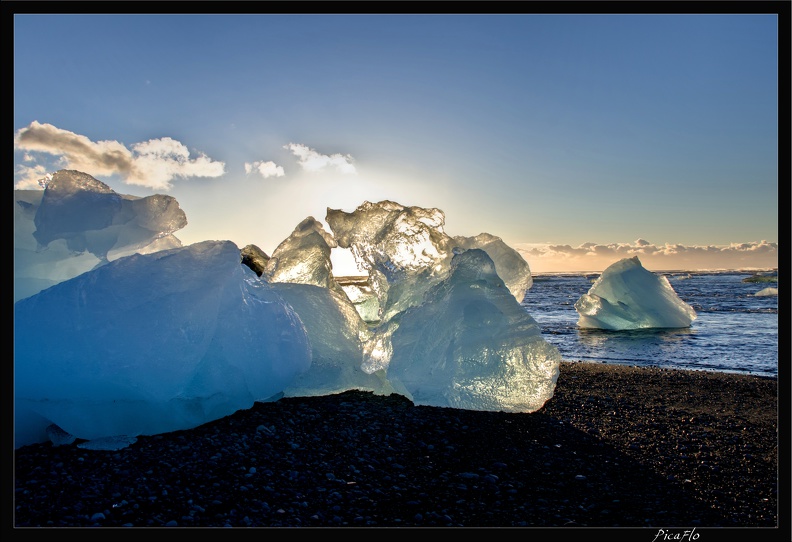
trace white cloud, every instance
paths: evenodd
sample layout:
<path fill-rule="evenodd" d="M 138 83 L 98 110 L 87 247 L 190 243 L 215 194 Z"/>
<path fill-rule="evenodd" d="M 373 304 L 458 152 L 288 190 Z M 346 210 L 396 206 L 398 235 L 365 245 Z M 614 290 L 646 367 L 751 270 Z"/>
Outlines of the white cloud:
<path fill-rule="evenodd" d="M 42 189 L 43 187 L 40 181 L 46 177 L 48 173 L 46 167 L 39 165 L 30 166 L 22 165 L 18 165 L 16 176 L 18 180 L 15 185 L 15 189 L 21 190 L 38 189 Z"/>
<path fill-rule="evenodd" d="M 246 173 L 249 174 L 255 171 L 264 178 L 273 177 L 281 177 L 285 175 L 284 168 L 275 164 L 273 161 L 257 161 L 252 163 L 245 163 L 244 165 Z"/>
<path fill-rule="evenodd" d="M 685 270 L 754 269 L 778 268 L 778 244 L 763 240 L 758 242 L 723 245 L 689 246 L 677 244 L 654 245 L 640 238 L 633 243 L 598 244 L 589 242 L 576 247 L 565 245 L 517 243 L 514 246 L 524 257 L 534 272 L 567 272 L 586 271 L 597 272 L 603 270 L 620 259 L 638 256 L 645 268 L 653 270 Z"/>
<path fill-rule="evenodd" d="M 171 187 L 171 181 L 177 177 L 218 177 L 224 174 L 225 164 L 211 159 L 202 153 L 193 159 L 185 145 L 169 137 L 134 144 L 131 150 L 118 141 L 91 141 L 88 137 L 35 121 L 28 126 L 16 132 L 14 140 L 15 148 L 26 152 L 26 156 L 32 152 L 44 153 L 58 157 L 58 162 L 64 169 L 74 169 L 96 176 L 119 175 L 125 183 L 145 186 L 155 190 L 168 191 Z M 21 170 L 17 176 L 22 176 L 21 182 L 28 183 L 27 170 Z"/>
<path fill-rule="evenodd" d="M 329 167 L 334 167 L 342 173 L 355 174 L 356 170 L 351 155 L 344 155 L 340 154 L 326 155 L 321 154 L 303 144 L 290 143 L 284 146 L 284 148 L 291 151 L 298 159 L 299 163 L 304 170 L 311 172 L 319 171 Z"/>

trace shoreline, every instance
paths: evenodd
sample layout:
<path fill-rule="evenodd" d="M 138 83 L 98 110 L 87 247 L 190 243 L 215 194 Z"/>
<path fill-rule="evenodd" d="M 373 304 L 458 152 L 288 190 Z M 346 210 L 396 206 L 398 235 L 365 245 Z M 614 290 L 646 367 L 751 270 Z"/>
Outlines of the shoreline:
<path fill-rule="evenodd" d="M 193 429 L 139 438 L 135 444 L 119 451 L 96 451 L 41 442 L 15 450 L 14 527 L 23 527 L 509 527 L 603 527 L 648 529 L 778 527 L 778 381 L 774 377 L 563 361 L 554 396 L 537 412 L 524 414 L 472 411 L 414 405 L 404 397 L 353 391 L 331 396 L 285 398 L 273 403 L 257 403 L 251 408 Z"/>

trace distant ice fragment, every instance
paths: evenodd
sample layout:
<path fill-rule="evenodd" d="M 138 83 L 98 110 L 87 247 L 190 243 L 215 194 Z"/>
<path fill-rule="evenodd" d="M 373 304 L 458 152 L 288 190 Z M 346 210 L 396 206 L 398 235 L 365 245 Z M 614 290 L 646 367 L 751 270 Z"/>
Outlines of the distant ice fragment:
<path fill-rule="evenodd" d="M 777 296 L 778 294 L 778 289 L 773 287 L 768 287 L 761 290 L 754 294 L 754 296 L 760 297 L 769 296 Z"/>
<path fill-rule="evenodd" d="M 279 393 L 311 365 L 311 349 L 304 325 L 294 311 L 273 289 L 240 263 L 240 251 L 231 241 L 210 241 L 145 255 L 138 254 L 119 259 L 14 303 L 15 447 L 46 440 L 45 428 L 53 423 L 78 438 L 89 440 L 120 435 L 154 434 L 190 428 L 230 414 Z"/>
<path fill-rule="evenodd" d="M 622 330 L 652 328 L 678 328 L 689 327 L 696 316 L 695 309 L 680 299 L 665 276 L 657 275 L 643 268 L 639 259 L 635 257 L 623 259 L 609 266 L 594 283 L 588 293 L 581 296 L 574 305 L 579 315 L 578 326 L 582 328 L 593 328 L 615 330 Z"/>

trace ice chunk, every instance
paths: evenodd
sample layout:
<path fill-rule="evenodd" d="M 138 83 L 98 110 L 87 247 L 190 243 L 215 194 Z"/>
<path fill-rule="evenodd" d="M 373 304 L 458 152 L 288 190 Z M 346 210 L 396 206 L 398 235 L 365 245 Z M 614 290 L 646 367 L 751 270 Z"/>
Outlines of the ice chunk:
<path fill-rule="evenodd" d="M 352 303 L 344 293 L 308 284 L 277 283 L 272 285 L 273 289 L 297 312 L 307 331 L 312 349 L 312 361 L 310 369 L 296 378 L 284 391 L 284 396 L 312 396 L 334 394 L 350 390 L 371 391 L 377 394 L 388 394 L 392 392 L 383 371 L 376 373 L 364 372 L 361 367 L 363 356 L 362 347 L 372 333 L 356 311 Z"/>
<path fill-rule="evenodd" d="M 485 410 L 529 411 L 539 407 L 552 395 L 554 385 L 552 365 L 560 360 L 558 352 L 542 339 L 535 324 L 519 303 L 532 282 L 529 267 L 519 254 L 505 245 L 500 238 L 484 233 L 472 238 L 448 236 L 444 231 L 445 214 L 437 208 L 406 207 L 395 202 L 385 200 L 378 203 L 365 202 L 352 213 L 328 209 L 326 219 L 340 247 L 350 249 L 360 269 L 369 273 L 366 285 L 376 297 L 376 305 L 359 285 L 343 287 L 371 328 L 370 338 L 363 343 L 363 370 L 370 374 L 385 370 L 392 387 L 422 403 Z M 446 328 L 447 309 L 450 302 L 437 293 L 451 288 L 448 283 L 453 267 L 459 281 L 475 276 L 484 281 L 488 278 L 498 285 L 497 303 L 508 307 L 509 317 L 496 322 L 488 320 L 487 311 L 494 293 L 480 294 L 488 300 L 482 304 L 470 303 L 466 320 Z M 458 346 L 449 356 L 461 369 L 434 373 L 435 361 L 451 343 Z M 486 326 L 490 342 L 475 334 L 478 325 Z M 508 329 L 523 335 L 521 339 L 512 340 Z M 392 360 L 401 360 L 402 368 L 393 369 Z M 523 369 L 530 364 L 541 366 L 534 371 Z M 475 366 L 487 366 L 480 375 L 475 372 Z M 467 333 L 471 336 L 469 345 L 460 338 Z M 499 276 L 500 272 L 509 278 L 508 286 Z M 474 283 L 468 290 L 483 288 L 482 284 Z M 393 370 L 402 371 L 396 379 L 391 378 Z M 413 388 L 423 390 L 416 397 Z M 424 340 L 433 346 L 426 350 Z"/>
<path fill-rule="evenodd" d="M 115 217 L 121 210 L 123 199 L 105 184 L 82 172 L 66 170 L 57 171 L 48 183 L 34 221 L 36 228 L 34 235 L 37 241 L 44 246 L 56 239 L 65 239 L 69 248 L 76 252 L 89 251 L 102 259 L 113 245 L 107 246 L 106 237 L 88 238 L 87 232 L 94 232 L 102 230 L 112 225 Z"/>
<path fill-rule="evenodd" d="M 346 294 L 360 316 L 366 322 L 372 324 L 380 323 L 380 305 L 377 297 L 370 285 L 368 277 L 337 277 L 336 280 Z"/>
<path fill-rule="evenodd" d="M 336 282 L 332 274 L 331 249 L 337 246 L 335 239 L 323 229 L 322 225 L 311 216 L 299 223 L 290 236 L 277 247 L 267 262 L 262 275 L 269 283 L 293 283 L 310 284 L 334 290 L 341 292 L 341 288 Z"/>
<path fill-rule="evenodd" d="M 678 328 L 689 327 L 696 316 L 694 309 L 679 298 L 666 276 L 656 275 L 643 267 L 639 259 L 635 257 L 623 259 L 609 266 L 594 283 L 588 292 L 580 297 L 575 304 L 575 308 L 579 315 L 578 326 L 582 328 L 594 328 L 614 330 L 623 330 L 649 328 Z"/>
<path fill-rule="evenodd" d="M 472 237 L 451 237 L 444 232 L 445 214 L 437 208 L 407 207 L 386 199 L 377 203 L 365 202 L 351 213 L 328 208 L 326 220 L 335 237 L 339 247 L 350 249 L 359 267 L 368 273 L 370 287 L 377 297 L 380 320 L 387 320 L 403 310 L 421 303 L 423 295 L 430 287 L 446 278 L 450 270 L 450 262 L 455 252 L 475 248 L 486 250 L 517 300 L 521 302 L 532 281 L 529 266 L 518 252 L 510 248 L 498 237 L 485 233 Z"/>
<path fill-rule="evenodd" d="M 420 304 L 426 290 L 447 276 L 452 252 L 451 239 L 443 230 L 445 215 L 441 210 L 434 208 L 406 207 L 395 202 L 386 200 L 378 203 L 365 202 L 352 213 L 327 208 L 326 220 L 339 246 L 350 249 L 359 267 L 369 274 L 369 284 L 377 296 L 380 307 L 380 319 L 385 320 L 413 305 Z"/>
<path fill-rule="evenodd" d="M 470 249 L 453 257 L 450 276 L 432 288 L 427 294 L 425 303 L 407 310 L 397 318 L 398 327 L 392 331 L 391 341 L 393 350 L 387 373 L 394 387 L 405 389 L 415 404 L 479 410 L 514 412 L 531 412 L 540 408 L 553 394 L 558 376 L 561 357 L 557 349 L 543 339 L 537 323 L 520 305 L 497 274 L 493 260 L 481 249 Z"/>
<path fill-rule="evenodd" d="M 526 291 L 531 288 L 533 281 L 529 265 L 518 252 L 510 247 L 499 237 L 486 233 L 482 233 L 474 237 L 454 236 L 453 241 L 458 247 L 464 249 L 471 249 L 476 248 L 484 250 L 494 262 L 497 273 L 503 280 L 518 302 L 522 302 L 525 296 Z"/>
<path fill-rule="evenodd" d="M 90 270 L 101 264 L 101 260 L 90 252 L 74 253 L 68 248 L 65 240 L 54 240 L 46 247 L 41 247 L 34 236 L 36 230 L 34 220 L 44 192 L 39 190 L 14 190 L 14 301 L 30 296 L 46 288 Z"/>
<path fill-rule="evenodd" d="M 117 194 L 105 184 L 84 173 L 70 170 L 60 170 L 54 174 L 43 191 L 15 190 L 14 241 L 14 301 L 18 300 L 118 258 L 135 253 L 145 253 L 179 247 L 182 243 L 171 234 L 187 225 L 186 216 L 172 196 L 154 195 L 143 198 Z"/>
<path fill-rule="evenodd" d="M 51 424 L 45 428 L 47 436 L 54 446 L 67 445 L 72 444 L 77 438 L 63 430 L 55 424 Z"/>
<path fill-rule="evenodd" d="M 15 446 L 46 440 L 45 428 L 53 423 L 80 439 L 90 440 L 121 435 L 155 434 L 193 427 L 251 406 L 282 391 L 310 366 L 311 352 L 305 328 L 293 309 L 269 286 L 240 263 L 240 250 L 230 241 L 209 241 L 175 249 L 121 258 L 14 304 Z"/>
<path fill-rule="evenodd" d="M 758 297 L 771 296 L 777 296 L 778 294 L 778 289 L 773 287 L 768 287 L 761 290 L 754 294 L 754 295 Z"/>

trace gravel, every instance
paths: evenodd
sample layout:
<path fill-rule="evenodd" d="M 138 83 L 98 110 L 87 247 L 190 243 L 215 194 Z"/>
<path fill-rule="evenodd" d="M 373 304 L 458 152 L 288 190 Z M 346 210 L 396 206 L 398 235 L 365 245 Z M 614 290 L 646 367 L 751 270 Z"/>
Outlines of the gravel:
<path fill-rule="evenodd" d="M 24 446 L 14 451 L 14 527 L 615 527 L 652 529 L 642 539 L 650 540 L 659 529 L 730 527 L 778 527 L 778 426 L 777 379 L 752 376 L 563 361 L 554 397 L 540 410 L 529 414 L 472 411 L 414 405 L 405 398 L 352 391 L 332 396 L 289 398 L 262 404 L 190 430 L 139 438 L 122 450 L 104 451 L 51 443 Z"/>

